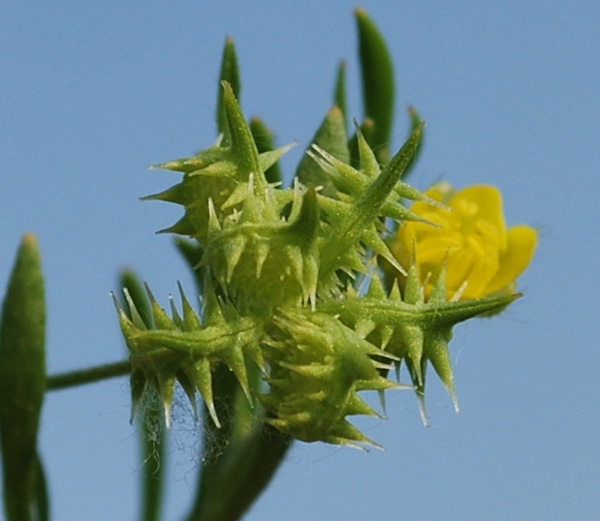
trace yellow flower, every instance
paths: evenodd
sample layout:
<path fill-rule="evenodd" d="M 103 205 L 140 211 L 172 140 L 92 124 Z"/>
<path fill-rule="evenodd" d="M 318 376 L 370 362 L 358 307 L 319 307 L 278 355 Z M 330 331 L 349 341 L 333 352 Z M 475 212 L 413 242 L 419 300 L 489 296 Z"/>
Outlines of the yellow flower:
<path fill-rule="evenodd" d="M 426 297 L 430 294 L 439 272 L 446 259 L 446 278 L 449 298 L 473 299 L 501 291 L 514 291 L 516 278 L 524 271 L 533 257 L 537 242 L 537 232 L 529 226 L 521 225 L 507 229 L 502 208 L 502 195 L 496 187 L 489 185 L 475 185 L 456 191 L 447 183 L 436 184 L 426 192 L 427 196 L 446 205 L 449 210 L 423 202 L 416 202 L 411 210 L 434 225 L 411 221 L 401 225 L 390 248 L 403 266 L 410 266 L 414 250 L 419 276 L 425 288 Z"/>

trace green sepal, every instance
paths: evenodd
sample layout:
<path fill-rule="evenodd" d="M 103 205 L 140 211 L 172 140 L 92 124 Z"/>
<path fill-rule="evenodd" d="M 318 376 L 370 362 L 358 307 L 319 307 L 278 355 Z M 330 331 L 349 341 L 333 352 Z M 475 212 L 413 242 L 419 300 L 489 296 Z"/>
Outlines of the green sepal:
<path fill-rule="evenodd" d="M 13 268 L 3 304 L 0 325 L 0 432 L 2 452 L 5 511 L 9 521 L 26 521 L 31 519 L 32 509 L 38 500 L 37 494 L 43 474 L 37 451 L 37 440 L 40 416 L 46 387 L 45 344 L 46 310 L 44 284 L 37 238 L 29 233 L 23 237 Z"/>
<path fill-rule="evenodd" d="M 363 98 L 365 109 L 365 117 L 372 119 L 374 123 L 374 131 L 373 140 L 368 142 L 374 150 L 380 163 L 387 162 L 389 151 L 389 144 L 394 113 L 394 105 L 395 91 L 393 65 L 387 46 L 384 39 L 376 26 L 364 10 L 359 8 L 355 10 L 359 40 L 359 53 L 363 91 Z"/>

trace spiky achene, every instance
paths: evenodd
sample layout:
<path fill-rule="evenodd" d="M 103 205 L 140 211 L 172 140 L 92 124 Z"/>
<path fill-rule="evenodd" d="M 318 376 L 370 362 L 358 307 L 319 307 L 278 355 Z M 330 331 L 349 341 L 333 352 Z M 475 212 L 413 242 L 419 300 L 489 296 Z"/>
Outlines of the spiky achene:
<path fill-rule="evenodd" d="M 398 386 L 380 375 L 379 370 L 388 369 L 390 361 L 396 358 L 359 337 L 356 333 L 328 314 L 304 310 L 280 312 L 273 320 L 266 351 L 271 368 L 268 381 L 271 393 L 260 398 L 274 417 L 268 421 L 283 432 L 304 441 L 322 441 L 339 444 L 374 443 L 346 420 L 345 416 L 361 414 L 381 416 L 357 395 L 359 391 L 368 390 L 384 391 Z M 388 361 L 388 364 L 376 361 L 373 356 Z"/>
<path fill-rule="evenodd" d="M 151 303 L 153 328 L 148 329 L 140 317 L 135 305 L 126 293 L 129 313 L 114 299 L 119 315 L 120 325 L 130 352 L 131 365 L 132 419 L 147 385 L 153 385 L 160 396 L 164 407 L 166 424 L 170 426 L 171 408 L 176 382 L 180 384 L 196 411 L 195 394 L 199 391 L 215 423 L 219 425 L 213 400 L 212 383 L 212 370 L 215 363 L 224 363 L 235 375 L 248 399 L 252 401 L 246 366 L 246 358 L 251 358 L 262 370 L 266 369 L 259 343 L 260 330 L 250 317 L 232 317 L 226 319 L 214 293 L 207 290 L 208 299 L 205 308 L 205 325 L 201 322 L 181 290 L 182 316 L 171 302 L 172 313 L 171 317 L 162 309 L 147 288 Z"/>

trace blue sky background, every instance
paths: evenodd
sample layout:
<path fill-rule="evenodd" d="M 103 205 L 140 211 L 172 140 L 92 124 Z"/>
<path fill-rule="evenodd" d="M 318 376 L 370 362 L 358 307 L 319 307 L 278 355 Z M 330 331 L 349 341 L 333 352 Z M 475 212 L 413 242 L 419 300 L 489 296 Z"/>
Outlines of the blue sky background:
<path fill-rule="evenodd" d="M 600 518 L 599 318 L 598 313 L 600 114 L 600 3 L 527 0 L 496 2 L 405 1 L 363 3 L 387 39 L 396 66 L 398 93 L 394 148 L 400 147 L 407 133 L 406 107 L 413 104 L 427 121 L 426 145 L 410 181 L 422 189 L 442 178 L 458 186 L 484 182 L 498 185 L 504 193 L 507 222 L 532 224 L 541 232 L 537 256 L 519 284 L 526 296 L 497 318 L 471 321 L 456 328 L 451 348 L 462 412 L 456 415 L 439 381 L 432 378 L 427 392 L 431 427 L 423 428 L 412 392 L 388 395 L 388 421 L 360 423 L 387 451 L 366 453 L 319 444 L 296 444 L 270 488 L 247 515 L 247 521 L 271 519 L 388 520 L 541 519 L 591 521 Z M 352 115 L 361 118 L 353 2 L 343 0 L 290 2 L 96 1 L 33 2 L 5 0 L 0 7 L 0 163 L 2 167 L 0 191 L 0 288 L 4 288 L 22 233 L 33 232 L 39 236 L 48 286 L 48 372 L 55 373 L 123 359 L 126 354 L 109 294 L 122 267 L 135 267 L 164 305 L 180 279 L 190 294 L 193 284 L 168 237 L 153 234 L 180 216 L 179 206 L 139 202 L 138 197 L 162 190 L 179 180 L 175 173 L 147 170 L 147 165 L 187 155 L 211 144 L 216 136 L 214 114 L 221 49 L 226 35 L 235 37 L 242 70 L 242 105 L 247 116 L 261 115 L 277 134 L 279 144 L 299 142 L 283 163 L 289 174 L 331 103 L 335 69 L 340 58 L 347 58 Z M 140 467 L 137 430 L 129 425 L 128 380 L 121 378 L 77 389 L 51 393 L 45 402 L 40 443 L 51 489 L 54 520 L 136 519 Z M 177 416 L 171 437 L 166 520 L 182 519 L 195 487 L 199 433 L 184 411 Z"/>

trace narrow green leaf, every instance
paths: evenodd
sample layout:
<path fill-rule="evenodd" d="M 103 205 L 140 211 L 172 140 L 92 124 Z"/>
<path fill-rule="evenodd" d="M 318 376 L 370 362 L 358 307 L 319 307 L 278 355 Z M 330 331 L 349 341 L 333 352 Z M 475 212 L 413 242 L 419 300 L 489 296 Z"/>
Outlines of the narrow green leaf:
<path fill-rule="evenodd" d="M 360 8 L 355 10 L 359 39 L 359 53 L 363 90 L 363 97 L 365 108 L 365 116 L 373 120 L 375 128 L 373 141 L 369 143 L 374 150 L 380 163 L 385 163 L 389 156 L 389 144 L 393 120 L 395 91 L 393 65 L 387 46 L 377 27 L 364 10 Z"/>
<path fill-rule="evenodd" d="M 49 500 L 45 473 L 41 459 L 38 454 L 36 457 L 36 470 L 34 498 L 34 519 L 37 521 L 49 521 Z"/>
<path fill-rule="evenodd" d="M 274 137 L 272 133 L 260 118 L 256 117 L 250 121 L 250 130 L 255 141 L 259 154 L 275 150 Z M 265 171 L 265 177 L 268 183 L 277 183 L 283 180 L 281 169 L 278 162 L 276 162 Z"/>
<path fill-rule="evenodd" d="M 350 164 L 356 168 L 360 168 L 360 156 L 358 146 L 358 137 L 357 133 L 354 133 L 349 141 L 348 146 L 350 153 Z M 372 143 L 374 139 L 374 123 L 372 119 L 367 119 L 360 125 L 360 132 L 365 139 L 368 144 Z"/>
<path fill-rule="evenodd" d="M 342 60 L 338 67 L 334 95 L 334 104 L 339 107 L 341 111 L 347 126 L 348 111 L 347 110 L 347 98 L 346 77 L 346 73 L 347 65 L 346 61 Z"/>
<path fill-rule="evenodd" d="M 339 107 L 335 106 L 329 110 L 321 125 L 315 134 L 307 151 L 310 152 L 312 144 L 320 146 L 319 147 L 343 162 L 349 162 L 349 154 L 344 117 L 342 110 Z M 323 187 L 320 193 L 329 196 L 335 196 L 337 191 L 328 175 L 310 155 L 305 153 L 297 168 L 296 176 L 304 185 L 317 187 L 319 186 Z"/>
<path fill-rule="evenodd" d="M 0 324 L 0 431 L 3 461 L 5 510 L 9 521 L 31 521 L 37 497 L 36 492 L 40 470 L 36 449 L 40 415 L 46 385 L 45 362 L 45 327 L 46 319 L 44 281 L 41 266 L 41 260 L 36 237 L 32 235 L 25 235 L 20 246 L 10 279 L 4 302 Z"/>
<path fill-rule="evenodd" d="M 423 135 L 424 121 L 421 121 L 419 125 L 415 128 L 405 143 L 384 168 L 380 176 L 373 185 L 371 190 L 375 193 L 380 193 L 382 198 L 384 193 L 386 198 L 389 193 L 402 177 L 414 159 Z"/>
<path fill-rule="evenodd" d="M 417 147 L 413 156 L 402 175 L 401 174 L 401 179 L 405 179 L 410 173 L 415 165 L 422 150 L 424 139 L 424 135 L 422 135 Z M 409 107 L 410 125 L 410 133 L 414 132 L 421 124 L 422 126 L 423 121 L 418 112 L 413 107 Z"/>
<path fill-rule="evenodd" d="M 223 52 L 221 66 L 220 79 L 218 91 L 217 114 L 217 123 L 218 133 L 227 134 L 227 128 L 223 90 L 221 87 L 221 81 L 227 81 L 231 86 L 234 96 L 239 100 L 241 87 L 240 76 L 237 55 L 233 39 L 229 36 L 226 40 Z"/>
<path fill-rule="evenodd" d="M 175 241 L 175 246 L 186 262 L 195 280 L 199 294 L 203 293 L 205 267 L 199 267 L 203 254 L 202 247 L 193 241 L 179 237 Z"/>

